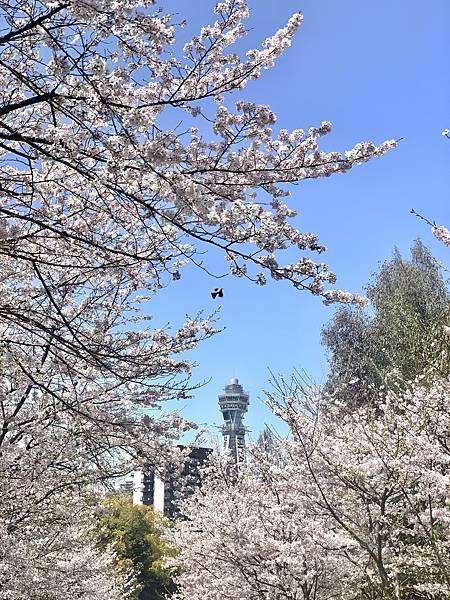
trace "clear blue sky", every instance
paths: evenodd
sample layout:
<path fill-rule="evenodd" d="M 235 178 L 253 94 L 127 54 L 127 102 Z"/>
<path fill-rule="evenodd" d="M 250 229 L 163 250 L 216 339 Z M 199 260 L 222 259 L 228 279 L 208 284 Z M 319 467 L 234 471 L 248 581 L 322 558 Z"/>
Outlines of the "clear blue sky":
<path fill-rule="evenodd" d="M 250 0 L 252 14 L 248 23 L 253 29 L 245 45 L 253 45 L 283 26 L 293 12 L 302 12 L 305 20 L 289 51 L 278 62 L 276 67 L 246 89 L 242 96 L 254 102 L 270 104 L 279 119 L 277 125 L 286 129 L 307 128 L 327 119 L 333 123 L 333 131 L 325 140 L 325 148 L 343 151 L 364 140 L 403 139 L 396 151 L 343 175 L 318 181 L 308 181 L 295 188 L 290 202 L 299 212 L 296 222 L 301 230 L 315 232 L 329 249 L 324 258 L 338 276 L 337 287 L 360 293 L 379 264 L 389 257 L 395 244 L 406 254 L 413 240 L 419 235 L 443 264 L 450 265 L 450 252 L 435 242 L 425 225 L 408 213 L 412 207 L 440 224 L 450 225 L 449 195 L 450 185 L 450 143 L 439 134 L 450 125 L 450 35 L 450 1 L 434 0 L 425 5 L 417 0 L 338 1 L 334 0 L 278 1 Z M 268 369 L 288 375 L 295 367 L 306 370 L 319 383 L 327 372 L 326 358 L 320 343 L 320 329 L 332 316 L 334 309 L 284 283 L 258 287 L 247 281 L 229 277 L 220 282 L 224 289 L 219 325 L 226 329 L 190 354 L 190 359 L 200 364 L 194 371 L 194 381 L 211 380 L 191 401 L 179 405 L 184 416 L 209 425 L 220 424 L 216 397 L 230 377 L 237 376 L 252 396 L 247 422 L 254 438 L 265 423 L 276 423 L 260 401 L 269 377 Z M 200 310 L 210 313 L 217 305 L 208 294 L 217 284 L 201 272 L 189 271 L 181 281 L 165 290 L 150 305 L 157 324 L 179 324 L 186 314 L 194 315 Z M 183 35 L 193 32 L 212 18 L 213 0 L 199 0 L 190 3 L 174 0 L 165 2 L 165 9 L 182 14 L 190 23 Z M 222 271 L 222 256 L 210 256 L 210 263 Z"/>

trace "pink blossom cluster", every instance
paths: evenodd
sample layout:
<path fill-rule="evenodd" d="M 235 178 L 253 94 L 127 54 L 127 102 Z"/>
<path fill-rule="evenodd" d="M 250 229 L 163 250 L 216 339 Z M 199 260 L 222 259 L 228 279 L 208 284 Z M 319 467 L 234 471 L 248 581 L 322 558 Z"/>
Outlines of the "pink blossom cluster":
<path fill-rule="evenodd" d="M 442 226 L 433 226 L 432 228 L 432 232 L 435 237 L 440 241 L 444 243 L 446 246 L 450 246 L 450 232 L 446 227 Z"/>
<path fill-rule="evenodd" d="M 450 594 L 448 576 L 450 549 L 450 452 L 446 441 L 450 425 L 450 389 L 448 381 L 440 381 L 427 388 L 417 383 L 403 394 L 391 393 L 375 408 L 361 408 L 343 415 L 330 406 L 329 398 L 300 386 L 294 391 L 279 384 L 279 393 L 268 398 L 271 408 L 290 427 L 287 438 L 274 437 L 251 448 L 249 463 L 233 468 L 224 457 L 217 456 L 205 471 L 201 489 L 183 505 L 185 520 L 178 522 L 169 537 L 179 550 L 171 564 L 178 569 L 178 600 L 233 596 L 244 600 L 259 597 L 269 600 L 288 599 L 346 599 L 363 595 L 388 598 L 423 597 L 438 600 Z"/>

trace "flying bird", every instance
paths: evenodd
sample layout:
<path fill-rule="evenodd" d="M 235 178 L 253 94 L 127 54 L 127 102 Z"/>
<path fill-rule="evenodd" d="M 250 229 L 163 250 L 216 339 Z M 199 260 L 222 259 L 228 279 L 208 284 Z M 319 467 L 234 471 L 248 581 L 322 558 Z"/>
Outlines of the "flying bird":
<path fill-rule="evenodd" d="M 214 299 L 217 297 L 223 298 L 223 289 L 221 288 L 215 288 L 211 293 L 212 298 Z"/>

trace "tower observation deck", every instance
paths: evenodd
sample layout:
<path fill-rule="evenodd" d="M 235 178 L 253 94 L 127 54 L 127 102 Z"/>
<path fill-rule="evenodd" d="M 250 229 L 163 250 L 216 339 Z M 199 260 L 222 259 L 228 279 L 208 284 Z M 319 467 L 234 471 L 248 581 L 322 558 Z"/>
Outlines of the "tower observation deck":
<path fill-rule="evenodd" d="M 224 418 L 224 424 L 221 429 L 222 433 L 222 452 L 229 453 L 236 463 L 241 462 L 245 460 L 245 434 L 246 430 L 243 421 L 244 414 L 247 410 L 249 402 L 249 394 L 243 390 L 242 386 L 237 378 L 232 378 L 225 388 L 223 393 L 219 395 L 219 406 Z"/>

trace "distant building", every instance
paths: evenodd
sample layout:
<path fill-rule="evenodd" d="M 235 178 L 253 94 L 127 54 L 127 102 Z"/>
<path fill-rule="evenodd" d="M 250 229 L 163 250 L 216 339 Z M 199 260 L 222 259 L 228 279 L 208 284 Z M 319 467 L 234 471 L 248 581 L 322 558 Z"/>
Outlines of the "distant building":
<path fill-rule="evenodd" d="M 237 378 L 232 378 L 227 386 L 226 385 L 223 393 L 219 395 L 219 406 L 225 422 L 221 429 L 222 435 L 222 452 L 230 454 L 236 464 L 245 461 L 245 439 L 246 429 L 243 423 L 244 414 L 247 410 L 249 403 L 249 394 L 244 391 Z"/>
<path fill-rule="evenodd" d="M 204 447 L 193 447 L 181 468 L 167 467 L 163 477 L 153 470 L 140 470 L 135 472 L 133 487 L 133 504 L 139 504 L 150 505 L 161 512 L 168 518 L 173 518 L 179 515 L 179 500 L 191 494 L 200 483 L 200 472 L 199 467 L 203 465 L 208 461 L 208 457 L 212 450 Z"/>

